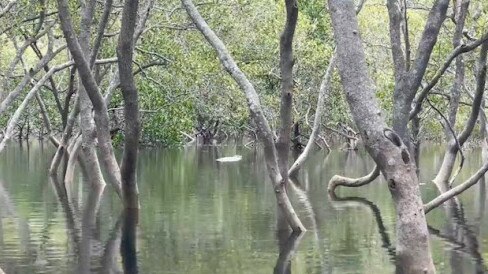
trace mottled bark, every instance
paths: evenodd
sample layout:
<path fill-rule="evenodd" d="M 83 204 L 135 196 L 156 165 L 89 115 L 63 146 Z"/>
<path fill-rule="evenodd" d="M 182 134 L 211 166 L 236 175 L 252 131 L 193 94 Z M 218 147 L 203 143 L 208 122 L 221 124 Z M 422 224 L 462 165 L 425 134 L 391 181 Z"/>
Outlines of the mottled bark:
<path fill-rule="evenodd" d="M 350 0 L 329 0 L 331 15 L 338 56 L 338 67 L 348 103 L 355 122 L 360 132 L 368 152 L 379 167 L 386 180 L 394 202 L 397 214 L 397 245 L 396 249 L 398 265 L 403 266 L 402 273 L 434 273 L 435 271 L 431 255 L 426 221 L 414 164 L 410 157 L 408 150 L 398 135 L 388 128 L 382 115 L 375 94 L 375 87 L 368 73 L 363 46 L 359 34 L 359 28 L 356 16 L 354 12 L 354 3 Z"/>
<path fill-rule="evenodd" d="M 92 104 L 84 85 L 82 81 L 78 81 L 78 93 L 80 104 L 79 124 L 82 135 L 82 144 L 83 160 L 85 165 L 91 172 L 88 173 L 88 180 L 91 186 L 100 185 L 105 185 L 105 181 L 102 174 L 96 148 L 96 138 L 97 132 L 92 114 Z M 78 37 L 79 44 L 85 60 L 89 60 L 91 51 L 90 47 L 91 31 L 91 26 L 93 22 L 94 11 L 96 2 L 95 0 L 88 0 L 84 2 L 83 1 L 80 26 L 80 33 Z M 81 78 L 81 73 L 78 69 L 78 77 Z"/>
<path fill-rule="evenodd" d="M 73 140 L 71 149 L 69 151 L 69 156 L 68 161 L 66 167 L 66 171 L 64 177 L 64 184 L 67 186 L 72 184 L 74 177 L 76 160 L 78 159 L 79 153 L 81 147 L 82 141 L 82 136 L 79 136 Z"/>
<path fill-rule="evenodd" d="M 305 228 L 301 222 L 292 206 L 290 201 L 286 193 L 285 185 L 286 179 L 281 176 L 278 166 L 278 162 L 274 139 L 274 135 L 264 114 L 260 102 L 259 97 L 254 87 L 245 75 L 239 68 L 234 60 L 227 50 L 224 44 L 211 29 L 199 13 L 191 0 L 182 0 L 182 3 L 188 14 L 196 26 L 216 52 L 220 61 L 225 69 L 244 92 L 247 100 L 251 116 L 255 123 L 258 131 L 258 136 L 264 146 L 264 151 L 267 169 L 275 191 L 278 205 L 281 210 L 286 216 L 287 221 L 294 231 L 305 231 Z"/>
<path fill-rule="evenodd" d="M 459 185 L 455 187 L 444 192 L 426 204 L 424 207 L 426 213 L 430 212 L 433 209 L 441 205 L 445 202 L 454 197 L 460 194 L 474 185 L 479 182 L 479 181 L 484 175 L 488 169 L 488 164 L 486 161 L 481 168 L 467 180 Z"/>
<path fill-rule="evenodd" d="M 117 49 L 120 84 L 124 101 L 124 115 L 125 119 L 124 140 L 124 149 L 121 167 L 122 188 L 125 207 L 134 209 L 139 207 L 139 202 L 137 182 L 136 176 L 137 160 L 139 146 L 140 128 L 138 96 L 138 92 L 136 87 L 132 70 L 132 63 L 134 48 L 134 34 L 136 23 L 137 13 L 139 2 L 138 0 L 126 0 L 124 6 L 122 17 L 122 24 Z"/>

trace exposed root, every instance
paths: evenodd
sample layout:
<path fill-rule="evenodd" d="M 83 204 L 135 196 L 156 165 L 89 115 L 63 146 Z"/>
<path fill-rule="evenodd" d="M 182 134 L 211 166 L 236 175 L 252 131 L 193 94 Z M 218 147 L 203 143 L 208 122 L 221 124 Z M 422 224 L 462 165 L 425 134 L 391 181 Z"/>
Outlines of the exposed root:
<path fill-rule="evenodd" d="M 337 186 L 354 187 L 359 187 L 368 184 L 378 177 L 380 174 L 380 170 L 378 166 L 376 165 L 374 169 L 368 175 L 361 177 L 357 178 L 353 178 L 345 177 L 338 175 L 334 175 L 330 180 L 328 186 L 328 192 L 329 194 L 333 194 Z"/>

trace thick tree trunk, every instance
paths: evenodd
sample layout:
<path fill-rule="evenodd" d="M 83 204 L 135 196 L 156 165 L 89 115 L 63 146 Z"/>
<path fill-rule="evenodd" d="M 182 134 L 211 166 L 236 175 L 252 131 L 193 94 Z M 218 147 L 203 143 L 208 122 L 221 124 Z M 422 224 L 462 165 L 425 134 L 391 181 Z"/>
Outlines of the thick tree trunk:
<path fill-rule="evenodd" d="M 427 226 L 414 164 L 406 147 L 399 136 L 393 131 L 388 128 L 382 115 L 377 101 L 375 97 L 375 87 L 368 73 L 363 46 L 359 34 L 359 28 L 356 16 L 354 12 L 354 2 L 350 0 L 329 0 L 329 4 L 338 54 L 338 67 L 348 102 L 355 122 L 361 134 L 368 152 L 376 162 L 387 181 L 395 206 L 397 214 L 397 261 L 403 273 L 434 273 L 435 271 L 431 255 Z"/>

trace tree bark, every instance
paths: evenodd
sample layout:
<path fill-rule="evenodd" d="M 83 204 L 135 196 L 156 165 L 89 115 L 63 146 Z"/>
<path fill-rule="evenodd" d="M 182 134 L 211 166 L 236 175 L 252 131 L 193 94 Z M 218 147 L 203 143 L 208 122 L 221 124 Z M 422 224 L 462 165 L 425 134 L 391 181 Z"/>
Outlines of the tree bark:
<path fill-rule="evenodd" d="M 298 18 L 298 3 L 294 0 L 285 0 L 286 12 L 286 20 L 284 28 L 280 38 L 280 61 L 281 83 L 281 94 L 280 115 L 281 127 L 276 145 L 278 156 L 278 163 L 281 176 L 285 181 L 286 186 L 288 183 L 288 160 L 290 148 L 290 144 L 292 121 L 292 99 L 294 86 L 293 77 L 294 56 L 293 55 L 293 40 Z"/>
<path fill-rule="evenodd" d="M 380 175 L 380 170 L 378 166 L 375 166 L 375 167 L 372 172 L 367 175 L 363 177 L 357 178 L 351 178 L 345 177 L 338 175 L 334 175 L 330 180 L 328 184 L 328 188 L 327 189 L 329 194 L 335 193 L 334 192 L 336 187 L 339 186 L 354 187 L 358 187 L 363 186 L 370 183 Z"/>
<path fill-rule="evenodd" d="M 447 183 L 452 172 L 456 155 L 459 149 L 457 145 L 452 140 L 448 146 L 441 168 L 433 181 L 441 191 L 441 194 L 425 206 L 425 211 L 427 212 L 453 197 L 461 193 L 473 185 L 476 184 L 488 169 L 488 163 L 484 161 L 484 165 L 469 179 L 465 182 L 451 189 Z M 478 68 L 476 90 L 470 116 L 463 130 L 457 138 L 460 145 L 464 144 L 470 135 L 475 125 L 480 112 L 486 81 L 488 41 L 483 43 L 480 52 L 480 56 L 478 60 Z"/>
<path fill-rule="evenodd" d="M 97 153 L 96 146 L 96 137 L 97 133 L 92 114 L 92 104 L 82 81 L 78 81 L 78 90 L 80 101 L 80 106 L 79 123 L 82 134 L 82 143 L 83 159 L 84 163 L 90 172 L 88 174 L 88 180 L 91 186 L 105 185 Z M 94 11 L 96 2 L 95 0 L 86 0 L 82 6 L 82 14 L 80 26 L 80 33 L 78 39 L 85 60 L 89 60 L 91 51 L 90 48 L 91 26 L 93 22 Z M 78 69 L 79 77 L 81 79 L 80 71 Z"/>
<path fill-rule="evenodd" d="M 400 71 L 395 70 L 396 79 L 395 84 L 393 110 L 393 128 L 407 145 L 409 145 L 408 122 L 410 117 L 411 105 L 426 70 L 433 49 L 436 43 L 440 29 L 446 17 L 446 13 L 449 5 L 450 0 L 436 0 L 431 9 L 421 37 L 417 51 L 416 57 L 410 70 L 406 71 L 405 62 L 399 62 L 395 61 L 395 69 L 400 69 Z M 395 9 L 395 5 L 391 4 L 395 0 L 389 0 L 390 27 L 394 27 L 390 31 L 392 43 L 393 52 L 393 60 L 397 59 L 404 60 L 403 52 L 397 47 L 402 45 L 399 39 L 400 11 Z"/>
<path fill-rule="evenodd" d="M 134 36 L 139 0 L 126 0 L 124 6 L 122 17 L 122 24 L 117 49 L 120 85 L 124 101 L 124 115 L 125 119 L 124 140 L 124 149 L 121 167 L 122 188 L 125 207 L 133 209 L 139 208 L 139 201 L 136 174 L 140 132 L 139 108 L 138 101 L 138 92 L 135 83 L 132 68 L 132 63 L 134 48 Z"/>
<path fill-rule="evenodd" d="M 402 273 L 435 273 L 435 268 L 431 257 L 427 226 L 417 178 L 415 171 L 415 167 L 406 147 L 399 136 L 393 131 L 388 128 L 382 115 L 377 101 L 375 97 L 375 87 L 368 73 L 363 46 L 359 34 L 359 28 L 356 16 L 354 12 L 354 3 L 350 0 L 329 0 L 329 5 L 338 54 L 338 67 L 348 103 L 355 122 L 361 134 L 368 152 L 379 167 L 386 180 L 394 202 L 397 214 L 397 260 L 402 268 Z"/>

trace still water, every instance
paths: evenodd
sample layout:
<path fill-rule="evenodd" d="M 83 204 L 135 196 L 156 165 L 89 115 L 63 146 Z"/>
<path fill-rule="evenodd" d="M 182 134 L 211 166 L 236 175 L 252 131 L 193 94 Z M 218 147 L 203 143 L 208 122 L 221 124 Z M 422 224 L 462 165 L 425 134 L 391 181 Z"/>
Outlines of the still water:
<path fill-rule="evenodd" d="M 335 174 L 358 176 L 366 174 L 375 166 L 364 152 L 334 151 L 328 155 L 322 152 L 316 153 L 299 173 L 299 184 L 308 187 L 307 198 L 292 194 L 293 201 L 308 230 L 302 237 L 277 232 L 275 198 L 266 173 L 263 156 L 258 150 L 241 147 L 214 147 L 175 149 L 145 149 L 141 151 L 138 172 L 140 196 L 142 207 L 138 217 L 137 232 L 125 229 L 128 220 L 122 216 L 120 202 L 108 185 L 102 193 L 89 191 L 84 185 L 82 176 L 78 176 L 66 193 L 59 190 L 48 177 L 47 170 L 54 151 L 51 147 L 32 142 L 29 146 L 10 146 L 0 156 L 0 267 L 6 274 L 19 273 L 122 273 L 123 261 L 137 262 L 140 273 L 271 273 L 288 268 L 294 273 L 393 273 L 395 246 L 395 212 L 386 184 L 382 179 L 360 189 L 337 189 L 338 199 L 330 199 L 326 190 L 328 180 Z M 438 273 L 484 273 L 488 251 L 488 217 L 485 211 L 485 192 L 480 183 L 461 196 L 461 207 L 457 209 L 437 209 L 427 215 L 431 234 L 432 252 Z M 436 196 L 436 189 L 429 183 L 442 160 L 443 150 L 439 147 L 423 147 L 421 161 L 421 186 L 424 202 Z M 479 151 L 466 151 L 467 159 L 457 182 L 464 180 L 481 165 Z M 135 254 L 126 255 L 127 245 L 121 243 L 133 232 L 136 239 Z M 242 154 L 242 160 L 234 163 L 218 163 L 215 158 Z M 291 265 L 286 263 L 286 258 L 292 256 Z"/>

